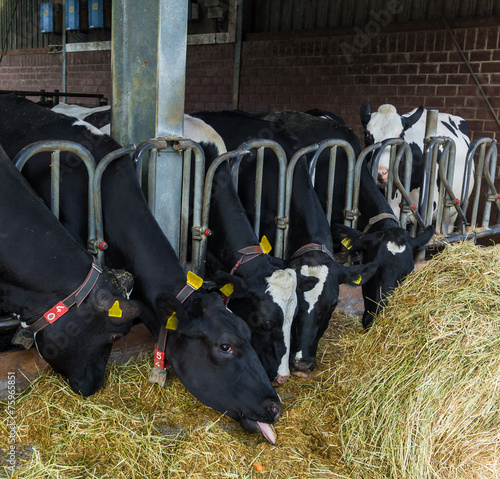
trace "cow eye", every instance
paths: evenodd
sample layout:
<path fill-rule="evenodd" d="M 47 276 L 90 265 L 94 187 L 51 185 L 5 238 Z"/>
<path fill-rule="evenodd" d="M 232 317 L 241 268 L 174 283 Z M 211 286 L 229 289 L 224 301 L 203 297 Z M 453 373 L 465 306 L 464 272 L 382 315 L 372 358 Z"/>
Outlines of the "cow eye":
<path fill-rule="evenodd" d="M 224 353 L 230 353 L 232 350 L 232 348 L 230 344 L 224 343 L 220 345 L 219 346 L 219 350 Z"/>
<path fill-rule="evenodd" d="M 121 339 L 122 339 L 123 335 L 119 334 L 113 334 L 111 338 L 113 343 L 114 342 L 115 342 Z"/>

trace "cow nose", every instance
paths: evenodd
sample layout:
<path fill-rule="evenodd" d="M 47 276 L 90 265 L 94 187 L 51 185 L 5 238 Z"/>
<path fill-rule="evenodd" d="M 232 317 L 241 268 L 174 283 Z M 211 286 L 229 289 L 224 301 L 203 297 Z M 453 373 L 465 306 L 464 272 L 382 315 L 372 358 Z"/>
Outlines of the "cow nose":
<path fill-rule="evenodd" d="M 283 406 L 282 405 L 280 402 L 272 402 L 269 408 L 273 418 L 273 421 L 276 421 L 279 417 L 282 411 Z"/>
<path fill-rule="evenodd" d="M 293 367 L 295 370 L 293 374 L 303 378 L 305 373 L 306 374 L 305 378 L 316 366 L 316 358 L 301 358 L 299 359 L 294 359 L 293 363 Z M 298 372 L 300 374 L 295 374 Z"/>
<path fill-rule="evenodd" d="M 387 168 L 379 168 L 378 171 L 378 182 L 381 183 L 385 183 L 389 180 L 388 179 L 389 172 Z"/>

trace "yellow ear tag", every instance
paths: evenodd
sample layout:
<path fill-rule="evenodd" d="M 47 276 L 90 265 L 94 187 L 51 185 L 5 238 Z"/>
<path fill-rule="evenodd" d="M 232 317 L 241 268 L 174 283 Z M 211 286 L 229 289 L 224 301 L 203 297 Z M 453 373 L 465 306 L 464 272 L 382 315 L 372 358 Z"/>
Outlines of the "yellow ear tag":
<path fill-rule="evenodd" d="M 265 235 L 264 235 L 261 240 L 260 245 L 261 248 L 265 254 L 269 253 L 272 249 L 272 247 L 269 241 Z"/>
<path fill-rule="evenodd" d="M 178 325 L 178 319 L 175 311 L 168 319 L 166 325 L 166 329 L 172 330 L 176 330 Z"/>
<path fill-rule="evenodd" d="M 119 301 L 117 300 L 110 309 L 109 308 L 108 315 L 111 317 L 122 317 L 122 310 L 121 310 L 119 305 Z"/>
<path fill-rule="evenodd" d="M 202 285 L 204 280 L 192 272 L 188 270 L 187 275 L 187 280 L 186 282 L 195 289 L 199 289 Z"/>
<path fill-rule="evenodd" d="M 345 248 L 349 250 L 352 246 L 351 244 L 352 242 L 350 238 L 346 237 L 341 242 L 341 243 Z"/>
<path fill-rule="evenodd" d="M 353 283 L 358 285 L 360 284 L 362 280 L 362 276 L 360 274 L 357 279 L 353 281 Z"/>
<path fill-rule="evenodd" d="M 234 288 L 233 284 L 229 283 L 225 285 L 219 290 L 227 297 L 228 297 L 233 293 L 234 289 Z"/>

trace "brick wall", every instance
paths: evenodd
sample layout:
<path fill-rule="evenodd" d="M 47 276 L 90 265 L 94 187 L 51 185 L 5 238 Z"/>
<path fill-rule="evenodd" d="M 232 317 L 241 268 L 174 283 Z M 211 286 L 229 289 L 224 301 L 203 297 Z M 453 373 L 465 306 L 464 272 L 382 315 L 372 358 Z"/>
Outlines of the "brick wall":
<path fill-rule="evenodd" d="M 56 89 L 62 90 L 62 55 L 58 53 L 48 53 L 46 49 L 36 51 L 27 50 L 18 52 L 9 52 L 4 56 L 0 65 L 0 89 L 19 90 L 37 90 L 44 89 L 48 91 Z M 110 51 L 97 51 L 95 52 L 80 52 L 67 54 L 67 91 L 82 93 L 99 93 L 111 100 L 111 80 Z M 85 104 L 94 104 L 95 100 L 89 99 L 75 99 L 74 102 Z"/>
<path fill-rule="evenodd" d="M 250 41 L 243 44 L 242 77 L 240 91 L 240 108 L 251 111 L 282 110 L 286 109 L 305 110 L 316 107 L 331 111 L 343 117 L 350 126 L 360 133 L 359 108 L 363 102 L 370 101 L 375 109 L 382 103 L 393 103 L 402 114 L 420 105 L 463 116 L 468 122 L 474 138 L 485 136 L 496 137 L 500 130 L 465 63 L 453 43 L 451 36 L 444 30 L 417 31 L 380 33 L 364 40 L 359 33 L 340 37 L 323 37 Z M 487 95 L 497 116 L 500 116 L 500 73 L 499 26 L 491 27 L 478 27 L 454 30 L 456 37 Z"/>
<path fill-rule="evenodd" d="M 421 104 L 467 118 L 473 137 L 496 136 L 500 130 L 472 77 L 446 30 L 437 28 L 408 31 L 386 31 L 381 27 L 373 32 L 365 28 L 335 36 L 293 37 L 264 38 L 249 34 L 243 43 L 239 108 L 252 112 L 289 109 L 304 110 L 315 107 L 331 111 L 343 117 L 357 133 L 361 134 L 358 113 L 361 103 L 370 100 L 375 109 L 383 103 L 393 103 L 400 112 L 406 112 Z M 230 109 L 232 104 L 234 44 L 188 46 L 186 82 L 186 111 Z M 453 30 L 492 104 L 496 114 L 500 116 L 500 26 L 472 26 Z M 0 64 L 0 89 L 61 89 L 61 55 L 37 52 L 30 53 L 8 52 Z M 111 99 L 110 51 L 70 53 L 67 60 L 67 90 L 102 94 Z"/>

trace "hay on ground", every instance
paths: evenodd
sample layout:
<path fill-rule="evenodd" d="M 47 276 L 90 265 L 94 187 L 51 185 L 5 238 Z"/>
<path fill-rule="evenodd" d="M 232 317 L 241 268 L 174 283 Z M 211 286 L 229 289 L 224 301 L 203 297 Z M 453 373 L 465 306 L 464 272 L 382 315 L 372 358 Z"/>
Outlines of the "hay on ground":
<path fill-rule="evenodd" d="M 153 359 L 148 355 L 123 366 L 109 365 L 104 387 L 90 399 L 75 395 L 60 377 L 48 371 L 22 393 L 16 395 L 16 468 L 13 478 L 110 478 L 230 478 L 467 479 L 500 477 L 498 460 L 500 412 L 500 333 L 498 313 L 500 304 L 500 249 L 461 244 L 450 247 L 410 277 L 395 292 L 381 317 L 370 331 L 362 332 L 359 318 L 336 314 L 320 344 L 317 370 L 307 379 L 292 377 L 279 391 L 285 408 L 276 428 L 279 442 L 273 447 L 261 436 L 245 433 L 236 422 L 202 405 L 188 393 L 177 378 L 172 378 L 166 390 L 147 382 Z M 0 450 L 7 450 L 9 430 L 5 414 L 7 403 L 0 403 Z M 256 460 L 264 467 L 261 473 L 252 465 Z M 0 477 L 5 460 L 0 452 Z"/>

